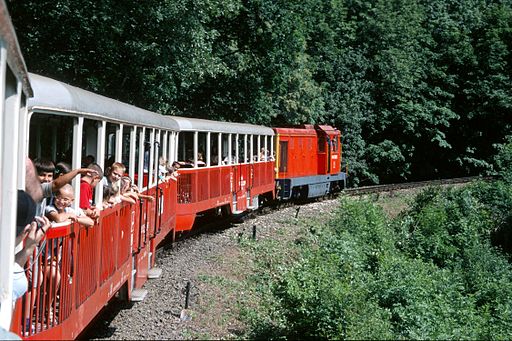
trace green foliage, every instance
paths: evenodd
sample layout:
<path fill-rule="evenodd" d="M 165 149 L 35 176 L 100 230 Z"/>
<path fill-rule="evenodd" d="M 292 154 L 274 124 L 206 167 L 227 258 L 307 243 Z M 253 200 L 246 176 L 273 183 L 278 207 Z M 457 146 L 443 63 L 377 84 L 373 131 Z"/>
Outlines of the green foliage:
<path fill-rule="evenodd" d="M 501 178 L 508 183 L 512 183 L 512 135 L 506 137 L 505 143 L 497 145 L 498 152 L 495 158 L 496 167 Z"/>
<path fill-rule="evenodd" d="M 267 302 L 273 302 L 271 320 L 280 322 L 273 328 L 263 329 L 270 323 L 259 323 L 254 319 L 252 337 L 299 339 L 308 338 L 341 339 L 507 339 L 511 337 L 512 315 L 512 266 L 500 243 L 491 244 L 499 227 L 503 227 L 511 211 L 512 193 L 510 185 L 503 182 L 493 183 L 482 182 L 459 189 L 430 188 L 418 195 L 408 210 L 393 220 L 388 220 L 380 209 L 370 202 L 342 199 L 335 219 L 321 228 L 308 229 L 315 233 L 304 237 L 295 263 L 281 267 L 273 263 L 272 268 L 280 270 L 275 278 L 259 274 L 254 278 L 265 278 Z M 258 315 L 260 321 L 269 321 L 268 315 Z"/>
<path fill-rule="evenodd" d="M 502 143 L 512 128 L 509 118 L 512 114 L 512 1 L 448 0 L 336 0 L 332 1 L 312 0 L 224 0 L 136 1 L 46 0 L 8 1 L 9 8 L 29 70 L 46 75 L 161 113 L 272 125 L 307 123 L 326 123 L 335 125 L 343 132 L 344 154 L 353 185 L 489 173 L 495 165 L 493 145 Z"/>

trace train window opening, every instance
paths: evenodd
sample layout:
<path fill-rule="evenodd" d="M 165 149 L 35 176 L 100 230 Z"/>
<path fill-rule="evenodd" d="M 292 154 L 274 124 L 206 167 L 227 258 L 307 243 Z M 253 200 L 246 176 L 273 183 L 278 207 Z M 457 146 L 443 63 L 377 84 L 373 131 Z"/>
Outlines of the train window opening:
<path fill-rule="evenodd" d="M 331 141 L 332 145 L 332 150 L 335 152 L 339 151 L 338 150 L 338 140 L 336 136 L 334 136 Z"/>
<path fill-rule="evenodd" d="M 182 167 L 188 168 L 193 167 L 193 163 L 194 157 L 193 153 L 194 151 L 194 132 L 180 132 L 179 136 L 178 147 L 179 145 L 178 152 L 178 160 L 182 165 Z"/>
<path fill-rule="evenodd" d="M 166 137 L 166 131 L 162 130 L 160 130 L 159 143 L 159 156 L 158 160 L 162 159 L 165 163 L 166 162 L 168 161 L 166 155 L 167 154 L 165 149 L 167 148 L 167 144 L 164 142 Z"/>
<path fill-rule="evenodd" d="M 238 137 L 238 162 L 241 163 L 246 163 L 247 161 L 247 155 L 246 151 L 247 141 L 247 135 L 243 134 L 240 134 Z"/>
<path fill-rule="evenodd" d="M 116 160 L 116 135 L 119 128 L 119 125 L 107 122 L 106 126 L 105 137 L 105 150 L 104 163 L 105 169 L 111 166 Z"/>
<path fill-rule="evenodd" d="M 229 144 L 231 134 L 222 134 L 221 137 L 221 152 L 222 158 L 221 162 L 226 165 L 229 164 L 229 160 L 231 159 L 232 152 L 231 154 L 232 147 L 230 147 L 230 142 Z"/>
<path fill-rule="evenodd" d="M 30 122 L 29 149 L 29 157 L 33 159 L 39 158 L 51 160 L 56 163 L 62 161 L 72 164 L 73 126 L 76 119 L 72 117 L 36 113 L 32 115 Z"/>
<path fill-rule="evenodd" d="M 197 165 L 198 167 L 202 167 L 206 166 L 206 160 L 207 140 L 208 137 L 206 132 L 199 132 L 198 135 L 198 139 L 197 160 Z"/>
<path fill-rule="evenodd" d="M 136 178 L 138 179 L 139 168 L 140 148 L 140 134 L 142 130 L 142 128 L 138 127 L 136 127 L 135 140 L 135 150 L 134 165 L 133 174 L 134 178 L 133 180 L 136 185 L 137 183 Z"/>
<path fill-rule="evenodd" d="M 258 136 L 256 135 L 251 135 L 250 144 L 250 149 L 251 158 L 250 156 L 251 162 L 257 162 L 258 160 Z"/>
<path fill-rule="evenodd" d="M 219 133 L 211 133 L 210 136 L 210 165 L 212 166 L 216 166 L 220 165 L 221 160 L 219 158 Z"/>
<path fill-rule="evenodd" d="M 288 153 L 288 141 L 280 141 L 279 144 L 279 172 L 285 172 L 287 171 Z"/>
<path fill-rule="evenodd" d="M 101 123 L 97 121 L 88 119 L 84 119 L 83 127 L 82 142 L 82 167 L 85 167 L 89 164 L 98 160 L 97 154 L 98 134 L 98 128 Z"/>
<path fill-rule="evenodd" d="M 318 152 L 321 153 L 325 153 L 326 149 L 326 137 L 322 136 L 318 137 Z"/>
<path fill-rule="evenodd" d="M 239 163 L 238 153 L 239 145 L 238 147 L 238 142 L 240 138 L 238 134 L 231 134 L 231 140 L 232 138 L 231 145 L 231 164 L 235 164 Z"/>
<path fill-rule="evenodd" d="M 265 153 L 265 161 L 268 161 L 273 160 L 274 152 L 272 148 L 273 136 L 266 136 L 264 146 L 265 150 L 264 155 Z"/>
<path fill-rule="evenodd" d="M 128 126 L 124 126 L 123 128 L 122 143 L 122 150 L 121 161 L 126 168 L 126 173 L 129 174 L 130 170 L 130 163 L 131 139 L 131 135 L 133 128 L 134 127 Z"/>

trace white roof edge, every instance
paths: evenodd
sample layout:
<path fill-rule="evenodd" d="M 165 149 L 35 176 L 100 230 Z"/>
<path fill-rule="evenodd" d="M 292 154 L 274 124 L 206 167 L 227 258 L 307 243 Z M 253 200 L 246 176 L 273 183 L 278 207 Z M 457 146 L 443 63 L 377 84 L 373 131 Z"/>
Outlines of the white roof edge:
<path fill-rule="evenodd" d="M 178 123 L 180 131 L 189 131 L 212 132 L 239 134 L 269 135 L 274 135 L 273 129 L 265 126 L 241 123 L 231 122 L 217 121 L 202 119 L 191 118 L 176 116 L 170 116 Z"/>
<path fill-rule="evenodd" d="M 28 107 L 29 111 L 42 111 L 60 113 L 69 113 L 77 115 L 81 115 L 87 118 L 99 119 L 131 125 L 159 127 L 157 128 L 176 131 L 180 127 L 168 116 L 162 115 L 85 90 L 47 77 L 29 73 L 30 80 L 34 91 L 34 96 L 28 100 Z"/>
<path fill-rule="evenodd" d="M 98 119 L 132 125 L 147 126 L 176 131 L 189 131 L 212 132 L 239 134 L 274 135 L 273 129 L 265 126 L 241 123 L 225 122 L 159 114 L 100 95 L 88 91 L 44 76 L 29 73 L 30 80 L 34 91 L 34 97 L 28 100 L 28 111 L 37 112 L 65 113 L 93 119 Z"/>

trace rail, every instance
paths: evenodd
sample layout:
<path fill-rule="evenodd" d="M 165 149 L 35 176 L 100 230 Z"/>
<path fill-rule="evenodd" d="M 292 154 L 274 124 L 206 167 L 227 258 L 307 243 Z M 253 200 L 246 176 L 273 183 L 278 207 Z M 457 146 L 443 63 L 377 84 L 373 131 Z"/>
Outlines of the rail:
<path fill-rule="evenodd" d="M 370 194 L 375 193 L 388 192 L 396 190 L 408 189 L 425 187 L 430 186 L 434 186 L 455 184 L 459 184 L 471 182 L 479 180 L 487 181 L 491 181 L 495 179 L 495 177 L 489 176 L 484 177 L 480 176 L 473 176 L 469 177 L 464 177 L 445 179 L 422 181 L 416 182 L 398 183 L 381 185 L 358 187 L 360 188 L 353 188 L 345 189 L 342 193 L 351 196 Z"/>

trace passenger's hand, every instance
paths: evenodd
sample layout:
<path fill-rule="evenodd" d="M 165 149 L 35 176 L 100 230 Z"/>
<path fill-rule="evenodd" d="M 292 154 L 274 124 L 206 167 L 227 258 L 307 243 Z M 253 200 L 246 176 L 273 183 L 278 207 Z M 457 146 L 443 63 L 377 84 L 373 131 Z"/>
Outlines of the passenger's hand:
<path fill-rule="evenodd" d="M 86 168 L 80 168 L 78 171 L 79 174 L 94 177 L 99 175 L 98 172 L 92 169 Z"/>
<path fill-rule="evenodd" d="M 51 226 L 50 220 L 46 217 L 40 217 L 36 216 L 34 221 L 29 225 L 28 233 L 25 240 L 25 248 L 27 249 L 31 248 L 35 248 L 44 237 L 46 233 Z"/>

